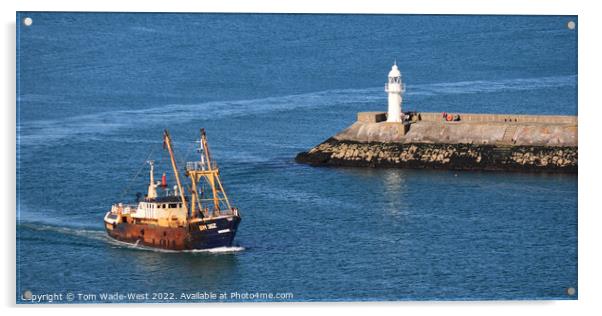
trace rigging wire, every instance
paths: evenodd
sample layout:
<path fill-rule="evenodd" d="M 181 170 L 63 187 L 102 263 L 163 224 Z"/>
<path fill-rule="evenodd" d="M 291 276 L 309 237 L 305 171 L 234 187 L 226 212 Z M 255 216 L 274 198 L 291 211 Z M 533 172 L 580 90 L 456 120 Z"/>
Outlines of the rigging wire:
<path fill-rule="evenodd" d="M 143 163 L 134 176 L 127 182 L 126 187 L 122 192 L 119 199 L 121 201 L 130 190 L 134 182 L 140 175 L 145 166 L 157 148 L 157 146 L 153 146 L 150 151 Z M 186 159 L 190 156 L 196 142 L 191 142 L 190 146 L 183 156 L 180 160 L 179 169 L 183 167 L 186 168 L 185 163 Z M 159 166 L 162 162 L 164 158 L 165 153 L 163 151 L 156 165 Z M 185 188 L 191 193 L 191 187 L 185 184 Z M 179 170 L 175 171 L 179 173 Z"/>
<path fill-rule="evenodd" d="M 152 155 L 156 149 L 156 147 L 151 147 L 151 149 L 147 157 L 144 161 L 142 165 L 134 176 L 128 182 L 125 188 L 120 196 L 119 200 L 122 200 L 129 191 L 132 185 L 134 180 L 139 176 L 142 171 Z"/>
<path fill-rule="evenodd" d="M 174 158 L 178 164 L 179 169 L 177 170 L 178 174 L 183 167 L 186 172 L 186 164 L 185 164 L 187 160 L 190 155 L 190 152 L 193 148 L 195 143 L 193 142 L 184 153 L 184 155 L 180 156 L 179 163 L 177 157 Z M 188 189 L 189 192 L 191 192 L 191 188 L 187 185 L 183 186 Z M 173 142 L 172 145 L 172 149 L 174 152 L 174 156 L 176 155 L 175 152 L 175 148 L 173 148 Z"/>
<path fill-rule="evenodd" d="M 192 142 L 189 148 L 185 151 L 183 156 L 181 156 L 180 162 L 180 166 L 184 166 L 184 171 L 186 167 L 185 163 L 188 159 L 190 156 L 191 152 L 193 152 L 194 144 L 195 146 L 196 142 Z M 179 167 L 181 168 L 183 167 Z"/>

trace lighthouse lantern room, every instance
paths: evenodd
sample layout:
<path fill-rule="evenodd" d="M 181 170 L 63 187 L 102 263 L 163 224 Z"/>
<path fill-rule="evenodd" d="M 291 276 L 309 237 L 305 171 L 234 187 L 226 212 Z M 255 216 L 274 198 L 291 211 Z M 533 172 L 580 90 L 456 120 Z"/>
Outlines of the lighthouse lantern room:
<path fill-rule="evenodd" d="M 387 122 L 402 122 L 402 112 L 401 110 L 402 96 L 405 91 L 405 87 L 402 82 L 401 78 L 401 74 L 395 62 L 391 70 L 388 75 L 388 81 L 385 85 L 385 90 L 388 94 L 388 107 Z"/>

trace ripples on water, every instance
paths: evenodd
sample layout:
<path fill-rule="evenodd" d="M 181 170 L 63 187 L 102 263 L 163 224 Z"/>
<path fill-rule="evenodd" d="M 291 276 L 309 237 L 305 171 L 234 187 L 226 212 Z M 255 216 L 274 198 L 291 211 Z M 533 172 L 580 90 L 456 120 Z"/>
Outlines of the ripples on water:
<path fill-rule="evenodd" d="M 307 16 L 139 15 L 125 16 L 73 14 L 65 15 L 34 14 L 35 27 L 21 33 L 18 150 L 17 297 L 24 288 L 37 293 L 69 289 L 92 292 L 137 291 L 224 291 L 293 292 L 296 300 L 523 299 L 566 298 L 566 287 L 577 287 L 576 252 L 577 176 L 571 175 L 379 169 L 315 168 L 293 163 L 295 153 L 310 148 L 350 124 L 358 111 L 385 110 L 387 100 L 382 88 L 391 60 L 397 56 L 407 85 L 404 108 L 421 111 L 576 114 L 576 83 L 575 34 L 562 31 L 566 24 L 563 17 L 483 17 Z M 158 251 L 110 240 L 103 231 L 102 219 L 108 207 L 121 196 L 132 201 L 135 193 L 146 191 L 146 168 L 138 179 L 131 179 L 148 158 L 156 160 L 158 172 L 166 171 L 170 182 L 174 179 L 160 141 L 162 130 L 168 127 L 174 139 L 178 163 L 194 158 L 193 143 L 200 127 L 206 128 L 213 155 L 217 159 L 228 194 L 241 211 L 243 219 L 233 247 L 188 253 Z M 394 46 L 381 30 L 391 22 L 406 26 L 405 38 Z M 288 26 L 276 35 L 272 31 L 274 25 Z M 186 25 L 196 32 L 183 32 L 175 25 Z M 129 32 L 123 30 L 123 23 L 134 23 Z M 352 36 L 337 33 L 344 26 Z M 66 28 L 76 22 L 83 28 Z M 96 45 L 83 45 L 93 38 Z"/>
<path fill-rule="evenodd" d="M 103 112 L 54 120 L 38 120 L 22 122 L 18 127 L 21 145 L 52 145 L 53 141 L 63 138 L 97 137 L 104 134 L 118 133 L 118 130 L 136 127 L 140 124 L 147 126 L 163 126 L 165 121 L 176 121 L 182 125 L 195 120 L 195 116 L 200 113 L 212 119 L 221 119 L 231 116 L 243 116 L 260 115 L 264 113 L 302 109 L 309 111 L 322 107 L 346 107 L 378 103 L 382 103 L 385 99 L 380 88 L 370 88 L 366 89 L 351 89 L 320 91 L 321 92 L 248 100 L 226 101 L 215 101 L 197 104 L 172 104 L 136 110 L 124 110 Z M 409 85 L 406 97 L 415 101 L 434 96 L 444 97 L 457 94 L 478 94 L 549 89 L 559 89 L 576 86 L 576 76 L 509 79 L 495 81 L 480 81 Z M 474 112 L 474 108 L 465 106 L 455 110 L 461 112 Z M 484 109 L 480 107 L 479 112 L 493 112 L 497 109 Z M 26 94 L 21 101 L 31 101 Z"/>

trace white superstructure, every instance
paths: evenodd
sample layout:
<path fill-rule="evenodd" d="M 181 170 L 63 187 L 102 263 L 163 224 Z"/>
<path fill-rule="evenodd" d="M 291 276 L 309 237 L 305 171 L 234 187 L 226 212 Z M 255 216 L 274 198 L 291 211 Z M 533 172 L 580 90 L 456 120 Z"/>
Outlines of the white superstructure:
<path fill-rule="evenodd" d="M 402 82 L 401 78 L 401 74 L 395 62 L 391 70 L 388 75 L 388 81 L 385 85 L 385 90 L 388 94 L 388 107 L 387 122 L 402 122 L 402 112 L 401 108 L 402 100 L 402 95 L 405 91 L 405 88 Z"/>
<path fill-rule="evenodd" d="M 148 163 L 150 166 L 150 180 L 148 188 L 147 197 L 148 198 L 152 199 L 157 197 L 157 191 L 156 193 L 157 184 L 155 184 L 154 179 L 154 161 L 150 160 L 152 161 L 148 161 Z"/>

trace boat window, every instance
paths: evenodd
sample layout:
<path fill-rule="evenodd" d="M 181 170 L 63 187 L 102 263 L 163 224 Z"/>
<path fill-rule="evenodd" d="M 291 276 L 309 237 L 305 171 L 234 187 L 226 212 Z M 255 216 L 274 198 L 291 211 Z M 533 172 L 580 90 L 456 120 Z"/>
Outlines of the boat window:
<path fill-rule="evenodd" d="M 177 208 L 177 204 L 175 203 L 170 203 L 169 206 L 169 208 Z"/>

